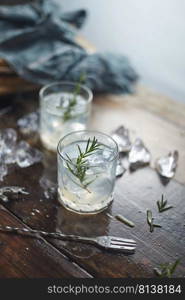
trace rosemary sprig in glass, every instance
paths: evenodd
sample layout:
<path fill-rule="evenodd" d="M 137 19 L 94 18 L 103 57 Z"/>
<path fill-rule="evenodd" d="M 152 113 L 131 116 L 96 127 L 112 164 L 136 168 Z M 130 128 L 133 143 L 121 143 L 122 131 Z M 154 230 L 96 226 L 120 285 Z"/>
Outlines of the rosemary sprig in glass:
<path fill-rule="evenodd" d="M 153 223 L 154 219 L 152 216 L 152 212 L 149 210 L 147 210 L 147 222 L 150 227 L 150 232 L 153 232 L 155 227 L 161 228 L 163 226 L 156 224 Z"/>
<path fill-rule="evenodd" d="M 73 93 L 73 97 L 69 100 L 69 104 L 68 105 L 65 109 L 63 116 L 63 121 L 65 122 L 71 119 L 72 117 L 73 119 L 72 112 L 73 109 L 77 103 L 77 96 L 79 95 L 81 88 L 81 84 L 84 83 L 85 79 L 85 75 L 83 74 L 81 74 L 81 75 L 78 82 L 76 83 L 75 88 Z"/>
<path fill-rule="evenodd" d="M 76 177 L 77 177 L 80 183 L 80 186 L 85 189 L 90 193 L 90 190 L 87 188 L 89 184 L 93 182 L 95 179 L 92 180 L 88 182 L 87 183 L 86 172 L 89 168 L 89 166 L 88 162 L 86 158 L 91 155 L 97 150 L 100 149 L 100 143 L 99 145 L 97 138 L 96 140 L 95 136 L 91 142 L 90 138 L 88 139 L 86 147 L 84 153 L 82 150 L 79 145 L 77 145 L 79 154 L 77 158 L 75 164 L 69 156 L 70 155 L 66 154 L 67 160 L 67 167 L 70 172 Z"/>
<path fill-rule="evenodd" d="M 164 200 L 164 196 L 162 193 L 161 200 L 157 201 L 157 204 L 159 213 L 161 213 L 174 207 L 172 206 L 167 206 L 167 200 Z"/>
<path fill-rule="evenodd" d="M 158 275 L 156 276 L 162 277 L 166 277 L 171 278 L 176 269 L 176 268 L 180 262 L 180 259 L 178 259 L 173 263 L 168 263 L 162 264 L 158 267 L 153 269 L 155 270 L 153 271 Z"/>

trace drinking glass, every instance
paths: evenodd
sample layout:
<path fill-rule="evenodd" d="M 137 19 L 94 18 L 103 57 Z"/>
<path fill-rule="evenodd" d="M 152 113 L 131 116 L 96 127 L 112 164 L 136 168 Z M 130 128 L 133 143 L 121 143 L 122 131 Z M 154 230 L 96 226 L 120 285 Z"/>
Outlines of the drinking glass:
<path fill-rule="evenodd" d="M 107 208 L 113 199 L 113 191 L 115 183 L 117 162 L 118 158 L 118 147 L 116 142 L 109 136 L 103 133 L 95 131 L 86 131 L 86 130 L 71 133 L 62 138 L 59 142 L 57 150 L 58 164 L 58 197 L 60 202 L 68 209 L 81 214 L 90 214 L 97 213 Z"/>
<path fill-rule="evenodd" d="M 90 114 L 91 104 L 93 96 L 91 90 L 85 86 L 77 83 L 77 84 L 69 82 L 56 82 L 51 84 L 47 85 L 41 89 L 39 94 L 40 98 L 40 137 L 43 144 L 48 150 L 56 151 L 58 142 L 62 137 L 71 132 L 85 129 L 88 127 L 88 123 Z"/>

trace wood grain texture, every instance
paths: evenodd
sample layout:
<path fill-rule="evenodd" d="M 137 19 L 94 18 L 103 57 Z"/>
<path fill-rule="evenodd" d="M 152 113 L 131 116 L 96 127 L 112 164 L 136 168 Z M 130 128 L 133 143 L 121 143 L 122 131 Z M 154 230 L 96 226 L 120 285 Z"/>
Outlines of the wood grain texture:
<path fill-rule="evenodd" d="M 53 231 L 58 230 L 67 234 L 79 234 L 85 236 L 92 236 L 108 234 L 130 238 L 134 238 L 138 243 L 136 253 L 131 256 L 103 251 L 91 246 L 82 245 L 77 243 L 59 241 L 50 239 L 50 242 L 83 268 L 96 277 L 149 277 L 153 276 L 153 267 L 165 262 L 172 262 L 177 258 L 181 258 L 181 265 L 178 269 L 176 275 L 181 276 L 185 276 L 184 262 L 184 245 L 185 241 L 184 230 L 184 224 L 185 212 L 184 208 L 185 194 L 185 187 L 174 181 L 165 187 L 161 183 L 155 172 L 148 168 L 144 168 L 131 174 L 129 173 L 117 181 L 115 192 L 115 199 L 108 211 L 94 216 L 80 216 L 67 211 L 56 201 L 56 196 L 50 199 L 46 199 L 43 194 L 43 190 L 39 186 L 38 181 L 42 174 L 39 164 L 28 169 L 16 172 L 16 181 L 18 185 L 22 184 L 31 194 L 23 197 L 12 197 L 6 207 L 10 210 L 27 224 L 33 228 Z M 174 209 L 159 215 L 157 211 L 156 201 L 160 198 L 163 192 L 169 203 L 174 206 Z M 157 229 L 152 233 L 149 232 L 149 228 L 146 219 L 146 209 L 151 209 L 157 223 L 162 225 L 162 229 Z M 131 229 L 108 215 L 114 216 L 119 213 L 126 217 L 135 223 L 135 227 Z M 15 175 L 12 174 L 7 177 L 7 182 L 12 183 Z"/>
<path fill-rule="evenodd" d="M 51 277 L 58 278 L 68 278 L 75 277 L 79 278 L 89 277 L 89 275 L 84 272 L 77 266 L 73 264 L 64 256 L 58 251 L 43 239 L 32 239 L 28 237 L 23 237 L 12 234 L 8 234 L 0 232 L 0 249 L 1 253 L 0 264 L 0 278 L 44 278 L 42 277 L 51 278 Z M 3 225 L 9 224 L 10 226 L 21 227 L 26 226 L 15 217 L 7 211 L 1 206 L 0 209 L 0 223 Z"/>
<path fill-rule="evenodd" d="M 126 174 L 116 182 L 114 202 L 109 210 L 94 216 L 81 216 L 67 211 L 58 203 L 56 194 L 52 195 L 47 199 L 39 183 L 40 179 L 43 175 L 56 183 L 56 156 L 42 148 L 37 136 L 27 138 L 33 146 L 39 147 L 44 153 L 43 163 L 36 164 L 28 168 L 21 169 L 16 166 L 11 166 L 9 174 L 0 185 L 15 185 L 24 186 L 30 195 L 11 196 L 6 208 L 16 215 L 26 224 L 33 228 L 53 231 L 58 230 L 65 233 L 78 234 L 85 236 L 90 236 L 108 234 L 135 239 L 138 244 L 136 254 L 128 256 L 123 254 L 111 253 L 83 244 L 59 241 L 48 239 L 48 243 L 56 248 L 73 262 L 93 276 L 98 277 L 154 277 L 153 268 L 164 262 L 174 262 L 178 257 L 182 260 L 176 271 L 174 276 L 181 277 L 185 276 L 185 262 L 184 253 L 185 237 L 184 232 L 185 208 L 184 203 L 185 199 L 184 172 L 183 168 L 185 151 L 184 139 L 181 134 L 183 124 L 178 124 L 175 120 L 170 121 L 171 116 L 161 114 L 142 105 L 136 105 L 134 101 L 127 101 L 125 97 L 101 96 L 96 98 L 93 104 L 93 114 L 91 127 L 109 133 L 119 125 L 123 124 L 131 130 L 132 140 L 137 136 L 141 136 L 151 152 L 154 158 L 167 153 L 175 147 L 180 151 L 180 160 L 175 179 L 170 181 L 167 185 L 163 185 L 155 170 L 147 167 L 131 173 L 127 170 Z M 36 109 L 38 102 L 28 97 L 26 102 L 21 99 L 12 100 L 12 110 L 0 118 L 0 127 L 16 127 L 16 120 L 23 114 Z M 174 208 L 158 215 L 156 201 L 160 199 L 162 192 Z M 146 209 L 151 209 L 156 222 L 162 225 L 161 229 L 156 228 L 154 232 L 150 234 L 146 218 Z M 134 228 L 130 228 L 111 217 L 119 213 L 136 223 Z M 4 272 L 16 272 L 16 265 L 9 271 L 10 266 L 6 265 Z M 123 163 L 128 166 L 127 157 L 123 157 Z M 20 134 L 18 138 L 24 138 Z M 41 263 L 42 257 L 37 264 Z M 24 275 L 18 273 L 20 277 Z"/>
<path fill-rule="evenodd" d="M 38 90 L 39 88 L 39 87 L 21 78 L 16 75 L 11 75 L 13 74 L 8 75 L 0 74 L 0 95 L 12 94 L 13 93 L 29 91 L 34 90 Z"/>
<path fill-rule="evenodd" d="M 139 84 L 136 88 L 136 93 L 132 95 L 123 96 L 119 97 L 121 101 L 127 102 L 139 108 L 150 111 L 150 112 L 155 114 L 168 121 L 178 125 L 179 126 L 183 128 L 181 129 L 185 129 L 185 104 L 178 101 L 175 101 L 169 97 L 154 91 L 144 86 Z M 113 96 L 114 100 L 117 97 Z"/>

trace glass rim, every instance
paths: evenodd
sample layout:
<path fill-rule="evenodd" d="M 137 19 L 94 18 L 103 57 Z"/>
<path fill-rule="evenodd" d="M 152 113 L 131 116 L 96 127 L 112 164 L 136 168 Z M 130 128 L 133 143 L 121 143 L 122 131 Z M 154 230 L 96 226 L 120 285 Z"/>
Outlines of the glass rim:
<path fill-rule="evenodd" d="M 47 89 L 57 85 L 70 85 L 74 87 L 76 86 L 76 82 L 68 81 L 57 81 L 50 83 L 46 85 L 45 85 L 40 89 L 39 94 L 40 99 L 44 99 L 44 93 Z M 79 84 L 82 90 L 83 89 L 88 95 L 88 99 L 86 99 L 86 102 L 89 103 L 92 101 L 93 97 L 93 93 L 91 89 L 85 85 L 83 84 Z"/>
<path fill-rule="evenodd" d="M 64 157 L 60 151 L 60 149 L 59 148 L 64 139 L 71 135 L 81 133 L 91 133 L 89 134 L 93 133 L 102 135 L 109 139 L 115 144 L 116 150 L 112 159 L 106 162 L 107 163 L 109 163 L 115 160 L 119 155 L 119 151 L 117 142 L 110 136 L 108 134 L 95 130 L 80 130 L 78 131 L 74 131 L 69 133 L 60 139 L 57 146 L 57 152 L 59 155 L 63 160 L 68 162 L 68 159 Z M 98 167 L 98 165 L 92 165 L 89 167 Z M 72 163 L 71 164 L 71 165 L 76 166 L 76 164 Z"/>

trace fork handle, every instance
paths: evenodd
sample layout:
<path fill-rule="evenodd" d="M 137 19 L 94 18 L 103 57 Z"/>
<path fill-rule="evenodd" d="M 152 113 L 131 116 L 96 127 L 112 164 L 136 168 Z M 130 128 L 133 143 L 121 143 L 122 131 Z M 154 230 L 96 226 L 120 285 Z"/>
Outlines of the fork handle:
<path fill-rule="evenodd" d="M 91 244 L 95 244 L 96 242 L 96 238 L 91 238 L 83 237 L 75 235 L 66 235 L 59 232 L 49 232 L 38 230 L 23 228 L 7 226 L 1 226 L 0 224 L 0 231 L 8 232 L 17 234 L 22 235 L 29 236 L 34 238 L 49 237 L 57 239 L 65 240 L 69 241 L 73 241 L 84 242 Z"/>

